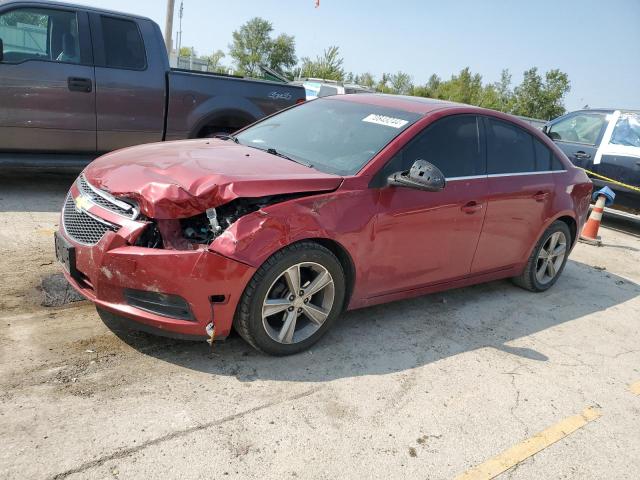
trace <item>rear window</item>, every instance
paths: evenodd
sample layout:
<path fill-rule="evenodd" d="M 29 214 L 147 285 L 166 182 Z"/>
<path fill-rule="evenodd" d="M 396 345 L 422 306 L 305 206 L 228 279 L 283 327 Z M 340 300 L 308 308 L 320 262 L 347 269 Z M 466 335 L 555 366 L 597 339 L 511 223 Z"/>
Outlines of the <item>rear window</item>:
<path fill-rule="evenodd" d="M 612 144 L 635 147 L 640 147 L 640 114 L 634 113 L 622 113 L 614 128 L 610 142 Z"/>
<path fill-rule="evenodd" d="M 488 162 L 488 174 L 495 174 L 520 173 L 536 171 L 536 155 L 534 150 L 533 137 L 522 129 L 509 123 L 494 119 L 488 118 L 487 144 Z"/>
<path fill-rule="evenodd" d="M 142 70 L 146 68 L 146 59 L 144 45 L 138 28 L 136 23 L 131 21 L 109 17 L 101 17 L 105 55 L 105 65 L 109 67 L 127 69 Z"/>
<path fill-rule="evenodd" d="M 384 107 L 339 100 L 335 98 L 325 98 L 311 101 L 266 119 L 249 128 L 237 135 L 239 143 L 264 150 L 273 149 L 296 160 L 312 165 L 318 170 L 341 175 L 354 175 L 389 142 L 420 118 L 418 114 Z"/>

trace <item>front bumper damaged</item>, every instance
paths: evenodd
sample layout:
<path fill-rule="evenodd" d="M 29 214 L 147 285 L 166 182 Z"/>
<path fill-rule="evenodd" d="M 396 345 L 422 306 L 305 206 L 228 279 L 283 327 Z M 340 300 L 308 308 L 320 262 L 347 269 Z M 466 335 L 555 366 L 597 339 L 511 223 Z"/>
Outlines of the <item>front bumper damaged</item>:
<path fill-rule="evenodd" d="M 78 242 L 65 228 L 63 212 L 58 235 L 64 238 L 67 249 L 72 251 L 71 255 L 64 255 L 62 246 L 56 248 L 59 257 L 65 257 L 65 277 L 76 290 L 100 309 L 129 320 L 146 330 L 151 330 L 164 335 L 186 338 L 209 338 L 213 327 L 216 338 L 224 338 L 229 334 L 238 301 L 255 268 L 208 250 L 204 245 L 191 250 L 173 250 L 141 247 L 133 245 L 147 225 L 145 221 L 133 221 L 96 204 L 76 201 L 80 194 L 75 183 L 70 192 L 76 207 L 94 218 L 103 220 L 116 228 L 107 230 L 97 243 L 88 245 Z"/>

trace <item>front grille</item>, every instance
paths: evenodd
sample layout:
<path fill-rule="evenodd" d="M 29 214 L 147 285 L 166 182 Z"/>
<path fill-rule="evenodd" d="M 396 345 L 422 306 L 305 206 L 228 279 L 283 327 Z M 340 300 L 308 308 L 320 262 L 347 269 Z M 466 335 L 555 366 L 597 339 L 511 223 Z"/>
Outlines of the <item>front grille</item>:
<path fill-rule="evenodd" d="M 84 211 L 77 209 L 73 197 L 69 194 L 64 204 L 62 219 L 65 232 L 74 240 L 79 243 L 86 245 L 95 245 L 104 235 L 108 231 L 117 231 L 119 227 L 96 219 Z"/>
<path fill-rule="evenodd" d="M 113 197 L 108 193 L 98 189 L 89 184 L 83 174 L 78 177 L 77 185 L 80 192 L 91 200 L 92 202 L 101 207 L 128 218 L 135 219 L 137 212 L 134 207 L 124 202 Z"/>

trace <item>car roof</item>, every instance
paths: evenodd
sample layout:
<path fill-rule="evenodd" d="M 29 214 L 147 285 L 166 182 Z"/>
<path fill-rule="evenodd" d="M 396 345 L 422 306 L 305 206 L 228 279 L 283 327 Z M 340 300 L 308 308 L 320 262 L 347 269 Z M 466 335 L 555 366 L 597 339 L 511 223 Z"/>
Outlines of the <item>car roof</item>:
<path fill-rule="evenodd" d="M 0 6 L 9 6 L 13 4 L 28 7 L 40 7 L 44 8 L 53 6 L 56 7 L 64 7 L 89 11 L 101 14 L 120 16 L 125 16 L 142 20 L 151 20 L 150 18 L 139 15 L 124 12 L 98 8 L 90 6 L 71 3 L 46 0 L 35 0 L 31 1 L 27 0 L 0 0 Z"/>
<path fill-rule="evenodd" d="M 324 97 L 327 98 L 372 105 L 395 109 L 418 114 L 425 115 L 435 110 L 439 110 L 443 108 L 464 107 L 468 107 L 471 109 L 478 108 L 463 104 L 424 97 L 419 97 L 400 95 L 369 93 L 359 93 L 336 96 Z"/>

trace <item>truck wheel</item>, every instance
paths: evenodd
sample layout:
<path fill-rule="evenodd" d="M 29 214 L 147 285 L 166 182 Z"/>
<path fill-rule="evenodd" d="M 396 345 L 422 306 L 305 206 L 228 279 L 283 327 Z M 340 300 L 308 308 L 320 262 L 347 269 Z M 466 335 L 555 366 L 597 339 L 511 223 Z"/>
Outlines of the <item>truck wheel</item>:
<path fill-rule="evenodd" d="M 563 270 L 567 262 L 571 239 L 571 235 L 568 226 L 563 221 L 555 221 L 543 234 L 535 246 L 522 274 L 512 279 L 515 284 L 525 289 L 535 292 L 540 292 L 545 291 L 555 284 Z"/>
<path fill-rule="evenodd" d="M 301 242 L 287 247 L 271 256 L 256 272 L 246 288 L 240 301 L 234 322 L 234 327 L 241 336 L 256 349 L 271 355 L 281 356 L 297 353 L 306 349 L 318 341 L 334 322 L 341 311 L 345 296 L 345 276 L 340 262 L 331 251 L 314 242 Z"/>

